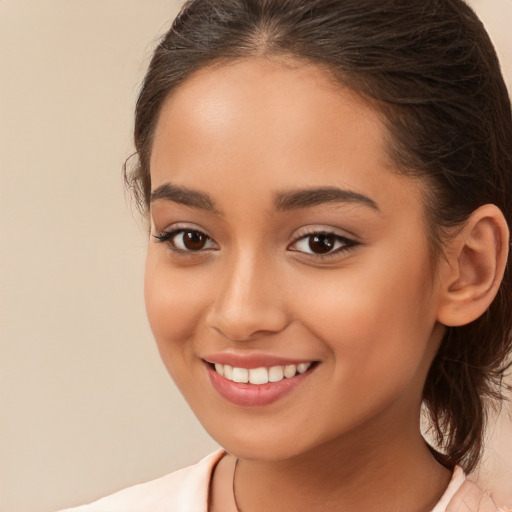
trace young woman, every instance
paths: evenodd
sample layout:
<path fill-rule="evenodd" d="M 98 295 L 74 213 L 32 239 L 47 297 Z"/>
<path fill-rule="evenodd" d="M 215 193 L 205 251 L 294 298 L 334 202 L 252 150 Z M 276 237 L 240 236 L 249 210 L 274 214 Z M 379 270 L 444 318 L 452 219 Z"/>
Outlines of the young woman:
<path fill-rule="evenodd" d="M 502 399 L 502 378 L 511 347 L 512 301 L 509 230 L 512 220 L 512 124 L 510 104 L 494 50 L 478 18 L 462 0 L 193 0 L 188 2 L 156 50 L 137 103 L 135 133 L 138 164 L 127 179 L 150 222 L 145 291 L 149 321 L 166 367 L 204 427 L 224 449 L 195 466 L 110 496 L 76 511 L 197 512 L 354 511 L 405 512 L 500 511 L 492 496 L 464 477 L 479 463 L 488 401 Z M 436 448 L 427 445 L 419 428 L 422 406 L 429 421 Z"/>

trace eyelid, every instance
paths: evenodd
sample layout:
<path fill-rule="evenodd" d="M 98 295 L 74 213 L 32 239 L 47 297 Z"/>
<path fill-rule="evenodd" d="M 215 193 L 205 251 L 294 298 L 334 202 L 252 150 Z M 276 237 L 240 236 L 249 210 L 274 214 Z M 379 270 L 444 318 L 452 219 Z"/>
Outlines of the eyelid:
<path fill-rule="evenodd" d="M 315 260 L 341 257 L 361 244 L 361 242 L 353 235 L 347 235 L 344 230 L 342 234 L 340 228 L 335 228 L 328 226 L 322 226 L 307 226 L 300 229 L 294 234 L 293 241 L 288 245 L 287 250 L 298 253 L 303 257 L 316 259 Z M 305 251 L 292 248 L 303 240 L 316 235 L 325 235 L 334 237 L 337 241 L 343 244 L 339 247 L 334 249 L 324 254 Z"/>
<path fill-rule="evenodd" d="M 175 223 L 162 230 L 157 230 L 157 232 L 151 234 L 156 240 L 157 243 L 166 244 L 170 250 L 176 253 L 187 255 L 198 254 L 213 250 L 218 250 L 219 247 L 216 241 L 202 228 L 194 224 L 186 223 Z M 179 247 L 171 240 L 179 234 L 187 231 L 190 232 L 197 232 L 206 237 L 215 247 L 208 247 L 196 250 L 184 250 Z"/>
<path fill-rule="evenodd" d="M 340 228 L 334 227 L 333 226 L 318 224 L 320 225 L 312 225 L 304 226 L 295 231 L 291 237 L 294 242 L 309 235 L 315 235 L 319 234 L 330 235 L 336 236 L 350 241 L 356 243 L 361 243 L 356 235 L 349 232 Z"/>

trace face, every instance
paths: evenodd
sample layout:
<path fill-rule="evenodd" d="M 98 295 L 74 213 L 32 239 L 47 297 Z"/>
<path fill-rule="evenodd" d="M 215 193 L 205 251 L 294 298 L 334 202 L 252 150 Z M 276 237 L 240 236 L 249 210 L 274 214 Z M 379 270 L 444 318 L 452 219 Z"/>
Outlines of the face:
<path fill-rule="evenodd" d="M 436 322 L 437 290 L 428 249 L 421 187 L 411 180 L 395 173 L 386 155 L 386 130 L 377 112 L 357 95 L 334 84 L 322 70 L 311 65 L 273 62 L 253 59 L 200 71 L 171 94 L 163 108 L 155 132 L 151 161 L 151 233 L 146 264 L 145 295 L 149 321 L 165 365 L 207 432 L 229 451 L 245 459 L 287 458 L 332 442 L 351 442 L 365 431 L 372 440 L 391 433 L 390 424 L 417 428 L 423 382 L 442 335 Z"/>

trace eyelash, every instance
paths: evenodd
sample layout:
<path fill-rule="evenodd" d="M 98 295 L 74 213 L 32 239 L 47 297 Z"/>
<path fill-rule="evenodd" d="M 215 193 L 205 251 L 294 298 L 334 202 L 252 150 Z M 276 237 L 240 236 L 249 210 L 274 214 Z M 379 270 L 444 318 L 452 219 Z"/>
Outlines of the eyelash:
<path fill-rule="evenodd" d="M 342 253 L 348 252 L 356 248 L 361 243 L 351 239 L 327 230 L 320 230 L 302 234 L 291 243 L 287 248 L 288 250 L 299 253 L 308 257 L 312 257 L 316 259 L 326 259 L 335 257 Z M 160 243 L 167 244 L 173 252 L 189 255 L 203 253 L 210 250 L 218 250 L 218 246 L 213 239 L 198 229 L 186 228 L 177 228 L 170 231 L 164 231 L 152 236 Z M 334 243 L 334 248 L 323 254 L 292 248 L 302 242 L 306 242 L 309 238 L 309 248 L 313 237 L 330 237 Z M 205 244 L 212 244 L 214 247 L 201 247 L 196 250 L 179 247 L 174 240 L 179 234 L 183 235 L 187 233 L 205 238 Z"/>
<path fill-rule="evenodd" d="M 202 236 L 200 237 L 205 237 L 205 243 L 214 243 L 211 237 L 210 237 L 200 230 L 191 228 L 177 228 L 170 231 L 166 231 L 153 235 L 159 244 L 160 243 L 167 244 L 172 251 L 184 254 L 190 254 L 203 252 L 206 250 L 216 249 L 211 247 L 205 248 L 202 247 L 197 250 L 193 250 L 185 248 L 179 247 L 174 240 L 177 236 L 181 234 L 183 235 L 187 233 Z"/>
<path fill-rule="evenodd" d="M 334 232 L 325 230 L 317 230 L 306 233 L 300 235 L 293 243 L 288 246 L 288 249 L 294 251 L 298 252 L 308 257 L 312 257 L 316 259 L 325 259 L 334 258 L 343 253 L 347 253 L 355 249 L 361 243 L 354 240 L 338 234 Z M 309 247 L 314 237 L 330 237 L 334 242 L 334 249 L 330 250 L 324 254 L 311 252 L 300 251 L 291 247 L 296 246 L 301 242 L 307 242 L 309 238 Z"/>

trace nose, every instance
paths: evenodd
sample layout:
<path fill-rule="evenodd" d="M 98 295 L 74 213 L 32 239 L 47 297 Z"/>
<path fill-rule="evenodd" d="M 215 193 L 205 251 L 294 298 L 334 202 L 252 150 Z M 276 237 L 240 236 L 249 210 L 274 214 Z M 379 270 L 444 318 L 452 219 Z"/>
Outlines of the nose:
<path fill-rule="evenodd" d="M 261 336 L 278 333 L 286 327 L 289 321 L 289 316 L 285 308 L 282 285 L 276 277 L 276 273 L 269 262 L 250 254 L 244 254 L 234 260 L 225 262 L 219 277 L 220 284 L 213 303 L 207 314 L 206 322 L 211 327 L 219 332 L 225 337 L 232 341 L 242 341 L 255 339 Z"/>

